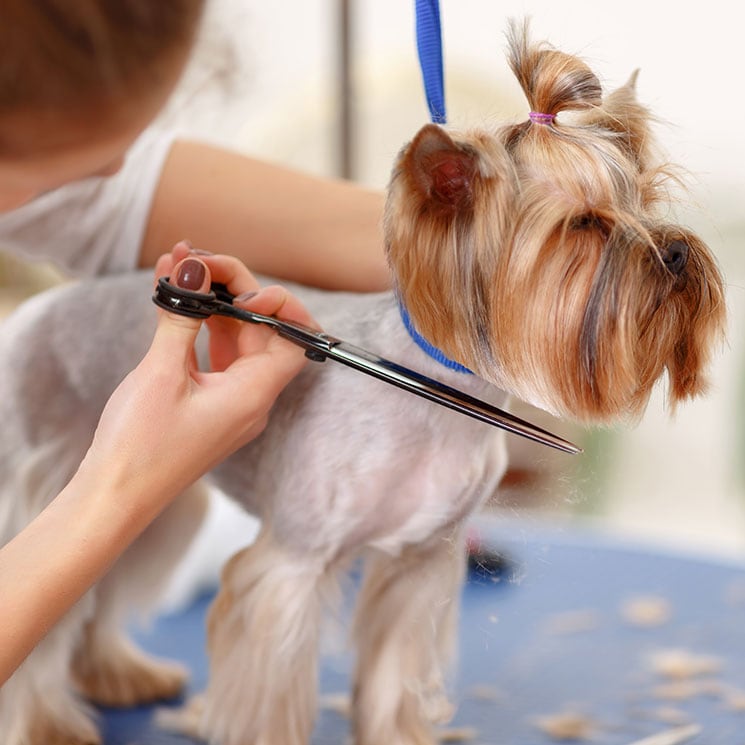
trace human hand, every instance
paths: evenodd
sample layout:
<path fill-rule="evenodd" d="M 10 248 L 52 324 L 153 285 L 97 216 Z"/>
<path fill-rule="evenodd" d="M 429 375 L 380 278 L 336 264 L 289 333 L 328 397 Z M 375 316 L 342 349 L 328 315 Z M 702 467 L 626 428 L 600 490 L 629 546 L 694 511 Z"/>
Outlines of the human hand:
<path fill-rule="evenodd" d="M 301 370 L 305 360 L 303 351 L 265 328 L 224 318 L 208 319 L 211 341 L 212 371 L 198 370 L 193 346 L 202 321 L 159 310 L 159 321 L 151 347 L 144 358 L 115 391 L 103 412 L 90 450 L 81 468 L 92 470 L 116 493 L 128 493 L 132 509 L 161 509 L 182 490 L 263 430 L 270 408 L 285 385 Z M 182 243 L 156 264 L 156 277 L 170 275 L 172 282 L 195 291 L 207 291 L 212 280 L 224 283 L 237 298 L 236 303 L 255 312 L 277 316 L 309 326 L 316 325 L 299 301 L 285 289 L 274 286 L 261 289 L 241 261 L 228 256 L 197 255 Z M 241 297 L 251 292 L 258 294 L 241 301 Z"/>

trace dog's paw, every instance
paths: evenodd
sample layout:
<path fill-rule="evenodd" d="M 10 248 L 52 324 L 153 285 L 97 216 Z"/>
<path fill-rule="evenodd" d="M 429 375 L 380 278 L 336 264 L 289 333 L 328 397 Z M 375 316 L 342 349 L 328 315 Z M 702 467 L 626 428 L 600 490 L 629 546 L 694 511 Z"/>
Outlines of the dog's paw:
<path fill-rule="evenodd" d="M 189 699 L 184 706 L 173 708 L 161 707 L 156 713 L 155 720 L 157 725 L 160 729 L 196 739 L 200 739 L 202 722 L 205 706 L 204 695 L 195 695 Z"/>
<path fill-rule="evenodd" d="M 425 685 L 424 685 L 420 694 L 420 700 L 423 713 L 427 720 L 433 724 L 442 725 L 449 724 L 455 713 L 456 708 L 448 698 L 445 685 L 442 676 L 438 673 L 433 673 Z"/>
<path fill-rule="evenodd" d="M 188 677 L 188 671 L 181 665 L 174 662 L 152 658 L 146 655 L 125 638 L 120 637 L 105 645 L 98 644 L 95 649 L 88 647 L 84 653 L 77 656 L 73 665 L 73 678 L 80 693 L 95 704 L 114 707 L 124 707 L 173 699 L 182 693 Z"/>
<path fill-rule="evenodd" d="M 102 739 L 94 723 L 90 719 L 78 717 L 75 722 L 64 723 L 38 715 L 35 720 L 32 728 L 28 735 L 19 740 L 2 740 L 3 745 L 58 745 L 102 745 Z"/>

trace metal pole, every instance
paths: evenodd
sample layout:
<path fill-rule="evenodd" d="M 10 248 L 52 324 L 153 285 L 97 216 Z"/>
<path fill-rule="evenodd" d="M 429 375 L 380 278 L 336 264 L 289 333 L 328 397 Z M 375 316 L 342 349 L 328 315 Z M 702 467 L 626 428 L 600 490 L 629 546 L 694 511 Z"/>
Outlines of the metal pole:
<path fill-rule="evenodd" d="M 353 179 L 355 174 L 354 161 L 353 69 L 352 49 L 353 17 L 352 0 L 338 0 L 338 63 L 337 78 L 338 118 L 338 132 L 337 171 L 339 176 L 345 179 Z"/>

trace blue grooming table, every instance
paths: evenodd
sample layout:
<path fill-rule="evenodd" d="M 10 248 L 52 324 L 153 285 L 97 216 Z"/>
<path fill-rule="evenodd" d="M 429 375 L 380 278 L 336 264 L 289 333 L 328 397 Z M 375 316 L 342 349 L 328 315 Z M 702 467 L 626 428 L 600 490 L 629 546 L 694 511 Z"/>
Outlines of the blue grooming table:
<path fill-rule="evenodd" d="M 677 726 L 700 725 L 702 733 L 686 741 L 699 745 L 734 745 L 745 740 L 745 567 L 669 554 L 618 544 L 592 533 L 546 529 L 539 523 L 506 523 L 486 521 L 477 523 L 485 544 L 504 557 L 503 565 L 487 569 L 471 568 L 462 598 L 459 666 L 451 686 L 459 709 L 450 727 L 468 729 L 464 742 L 476 745 L 540 745 L 557 741 L 558 733 L 548 734 L 539 724 L 547 717 L 572 713 L 589 721 L 588 740 L 609 745 L 626 745 Z M 199 691 L 205 685 L 204 616 L 211 598 L 205 596 L 183 613 L 160 619 L 148 633 L 135 635 L 142 646 L 156 654 L 184 661 L 192 671 L 192 691 Z M 145 707 L 124 711 L 102 710 L 105 745 L 194 745 L 190 739 L 158 731 L 152 724 L 153 708 Z M 321 708 L 312 745 L 343 745 L 349 736 L 348 720 L 335 710 Z M 324 659 L 321 674 L 322 694 L 348 692 L 350 658 L 343 656 Z M 667 678 L 649 662 L 657 654 L 672 649 L 693 663 Z M 695 673 L 695 661 L 715 657 L 717 666 Z M 639 599 L 636 615 L 628 616 L 629 603 Z"/>

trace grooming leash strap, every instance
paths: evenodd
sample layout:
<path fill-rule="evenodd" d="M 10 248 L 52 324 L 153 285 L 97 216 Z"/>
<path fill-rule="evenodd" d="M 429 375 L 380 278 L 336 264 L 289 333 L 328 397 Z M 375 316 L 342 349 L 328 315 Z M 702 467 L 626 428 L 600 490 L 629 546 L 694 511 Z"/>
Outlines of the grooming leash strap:
<path fill-rule="evenodd" d="M 415 0 L 417 48 L 427 102 L 432 122 L 438 124 L 444 124 L 446 120 L 446 114 L 444 88 L 443 61 L 439 4 L 439 0 Z"/>

